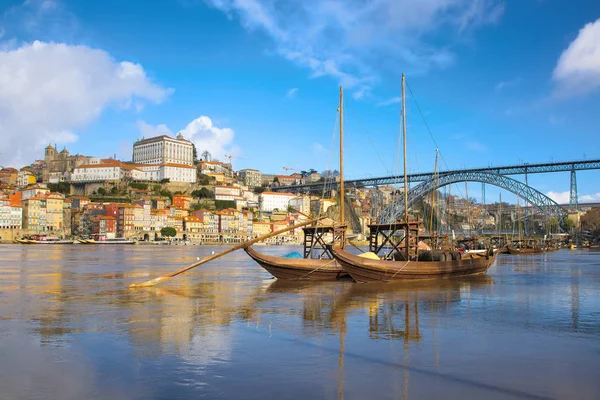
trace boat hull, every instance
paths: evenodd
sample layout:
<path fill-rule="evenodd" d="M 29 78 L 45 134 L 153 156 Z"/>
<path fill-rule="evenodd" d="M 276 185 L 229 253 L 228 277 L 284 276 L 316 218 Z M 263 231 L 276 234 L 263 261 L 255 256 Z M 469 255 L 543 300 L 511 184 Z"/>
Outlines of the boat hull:
<path fill-rule="evenodd" d="M 544 252 L 544 250 L 540 248 L 528 248 L 518 249 L 510 247 L 508 247 L 508 250 L 511 255 L 515 255 L 534 254 L 539 254 Z"/>
<path fill-rule="evenodd" d="M 278 279 L 289 280 L 305 280 L 332 281 L 350 277 L 347 273 L 336 260 L 324 259 L 287 258 L 267 255 L 257 252 L 250 246 L 244 249 L 249 256 L 272 275 Z"/>
<path fill-rule="evenodd" d="M 462 260 L 438 261 L 409 261 L 373 260 L 355 255 L 336 247 L 332 252 L 335 258 L 354 280 L 361 283 L 376 282 L 384 282 L 402 280 L 431 279 L 470 275 L 485 273 L 496 260 L 496 255 L 482 256 L 473 255 L 463 256 Z"/>

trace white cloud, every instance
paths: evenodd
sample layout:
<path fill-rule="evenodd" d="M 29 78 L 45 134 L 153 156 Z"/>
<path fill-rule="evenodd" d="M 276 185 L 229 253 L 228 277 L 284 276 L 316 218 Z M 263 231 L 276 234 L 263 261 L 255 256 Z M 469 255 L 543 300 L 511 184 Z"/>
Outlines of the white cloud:
<path fill-rule="evenodd" d="M 520 76 L 515 78 L 503 81 L 501 81 L 496 85 L 495 89 L 499 91 L 504 89 L 508 87 L 516 85 L 520 80 Z"/>
<path fill-rule="evenodd" d="M 401 97 L 393 97 L 387 100 L 383 101 L 382 101 L 377 104 L 377 106 L 388 106 L 393 104 L 397 104 L 401 102 Z"/>
<path fill-rule="evenodd" d="M 551 191 L 546 195 L 559 204 L 569 204 L 570 200 L 570 191 L 559 192 L 555 192 Z M 583 203 L 596 202 L 600 202 L 600 193 L 593 194 L 581 195 L 578 197 L 578 202 Z"/>
<path fill-rule="evenodd" d="M 230 128 L 220 128 L 214 125 L 213 121 L 208 116 L 200 116 L 192 121 L 183 129 L 174 134 L 165 124 L 154 126 L 138 120 L 137 125 L 142 136 L 149 137 L 163 135 L 176 136 L 179 132 L 186 138 L 195 144 L 199 157 L 203 151 L 209 151 L 213 159 L 219 159 L 224 162 L 224 155 L 238 155 L 241 150 L 233 145 L 234 131 Z"/>
<path fill-rule="evenodd" d="M 106 107 L 113 105 L 124 107 L 129 104 L 147 101 L 161 103 L 171 92 L 151 82 L 141 65 L 126 61 L 118 62 L 104 51 L 87 47 L 37 41 L 12 50 L 0 51 L 0 154 L 1 163 L 16 166 L 20 166 L 43 156 L 42 149 L 49 143 L 70 143 L 77 140 L 76 130 L 84 128 L 96 119 Z"/>
<path fill-rule="evenodd" d="M 596 194 L 587 195 L 583 195 L 578 198 L 579 202 L 600 202 L 600 193 L 594 193 Z"/>
<path fill-rule="evenodd" d="M 299 89 L 297 88 L 292 88 L 288 90 L 286 94 L 286 98 L 291 99 L 295 98 L 296 95 Z"/>
<path fill-rule="evenodd" d="M 160 124 L 156 126 L 148 124 L 144 121 L 140 120 L 136 123 L 142 137 L 147 138 L 158 136 L 165 135 L 173 136 L 173 132 L 164 124 Z"/>
<path fill-rule="evenodd" d="M 326 153 L 326 149 L 325 148 L 322 144 L 316 142 L 314 143 L 313 144 L 313 152 L 316 154 L 322 154 Z"/>
<path fill-rule="evenodd" d="M 570 193 L 569 191 L 561 192 L 555 192 L 551 191 L 547 193 L 548 198 L 549 197 L 557 203 L 560 204 L 568 204 L 570 200 Z"/>
<path fill-rule="evenodd" d="M 277 53 L 287 59 L 311 70 L 311 77 L 330 76 L 352 91 L 355 98 L 360 98 L 376 84 L 382 70 L 416 72 L 421 72 L 451 64 L 455 57 L 449 47 L 453 45 L 455 38 L 469 30 L 483 25 L 496 23 L 503 14 L 504 6 L 500 0 L 379 0 L 373 1 L 351 0 L 205 0 L 210 4 L 226 13 L 229 17 L 238 16 L 243 26 L 249 30 L 260 30 L 272 39 Z"/>
<path fill-rule="evenodd" d="M 561 55 L 553 72 L 553 78 L 557 85 L 555 95 L 562 97 L 566 97 L 585 94 L 600 88 L 600 18 L 595 21 L 585 25 L 579 32 L 578 36 L 573 40 L 565 51 Z"/>

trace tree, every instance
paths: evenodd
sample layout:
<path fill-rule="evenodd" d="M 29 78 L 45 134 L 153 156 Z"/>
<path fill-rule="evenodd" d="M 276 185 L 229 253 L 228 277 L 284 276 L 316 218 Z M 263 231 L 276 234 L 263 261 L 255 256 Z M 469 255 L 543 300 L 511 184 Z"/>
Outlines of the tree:
<path fill-rule="evenodd" d="M 119 190 L 117 186 L 113 186 L 110 191 L 111 194 L 114 195 L 118 194 Z"/>
<path fill-rule="evenodd" d="M 273 183 L 275 183 L 279 184 L 280 182 L 279 183 L 279 179 L 276 175 L 273 180 Z"/>
<path fill-rule="evenodd" d="M 107 193 L 106 189 L 104 187 L 100 187 L 99 189 L 98 187 L 97 193 L 102 196 L 105 196 Z"/>
<path fill-rule="evenodd" d="M 203 188 L 192 191 L 191 196 L 192 194 L 192 197 L 201 199 L 205 198 L 209 198 L 212 197 L 211 191 L 204 187 Z"/>
<path fill-rule="evenodd" d="M 170 183 L 170 179 L 169 178 L 165 178 L 161 180 L 160 183 L 163 184 Z"/>
<path fill-rule="evenodd" d="M 176 236 L 177 233 L 175 228 L 171 227 L 163 227 L 160 232 L 161 232 L 161 236 L 166 237 L 172 237 Z"/>
<path fill-rule="evenodd" d="M 192 143 L 193 153 L 193 163 L 196 164 L 197 164 L 198 160 L 197 154 L 197 150 L 195 145 L 196 144 Z"/>
<path fill-rule="evenodd" d="M 575 221 L 574 221 L 570 218 L 565 218 L 564 221 L 564 226 L 567 231 L 568 232 L 572 231 L 575 227 Z"/>
<path fill-rule="evenodd" d="M 211 158 L 211 153 L 209 151 L 205 150 L 206 151 L 203 151 L 201 155 L 202 159 L 202 160 L 207 161 L 211 161 L 212 157 Z"/>
<path fill-rule="evenodd" d="M 52 192 L 56 192 L 64 194 L 70 194 L 70 184 L 67 182 L 59 182 L 57 183 L 50 183 L 49 182 L 48 187 Z"/>

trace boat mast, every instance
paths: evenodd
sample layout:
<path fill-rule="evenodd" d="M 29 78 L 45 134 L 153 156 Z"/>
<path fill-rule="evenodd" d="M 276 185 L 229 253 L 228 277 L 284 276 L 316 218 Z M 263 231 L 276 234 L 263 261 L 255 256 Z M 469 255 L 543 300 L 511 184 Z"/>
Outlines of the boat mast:
<path fill-rule="evenodd" d="M 405 91 L 405 76 L 403 72 L 402 77 L 402 91 L 401 95 L 402 99 L 402 109 L 403 143 L 404 183 L 404 189 L 405 219 L 406 227 L 405 236 L 406 260 L 409 260 L 409 235 L 410 233 L 408 209 L 408 189 L 407 166 L 407 159 L 406 124 L 406 114 Z"/>
<path fill-rule="evenodd" d="M 469 227 L 469 239 L 472 241 L 471 235 L 472 237 L 471 226 L 470 207 L 470 203 L 468 193 L 468 182 L 465 182 L 466 193 L 467 207 L 467 220 Z"/>
<path fill-rule="evenodd" d="M 403 148 L 404 186 L 404 193 L 405 215 L 405 221 L 408 225 L 408 189 L 407 166 L 407 153 L 406 130 L 406 115 L 405 92 L 405 76 L 406 75 L 402 74 L 402 114 L 403 136 Z"/>
<path fill-rule="evenodd" d="M 345 196 L 343 164 L 343 88 L 344 87 L 340 86 L 339 107 L 339 114 L 340 136 L 340 198 L 340 224 L 344 226 L 345 216 Z"/>
<path fill-rule="evenodd" d="M 434 168 L 433 177 L 433 184 L 434 182 L 431 200 L 431 206 L 430 227 L 430 234 L 433 235 L 433 220 L 435 209 L 435 205 L 436 183 L 437 176 L 438 158 L 438 149 L 436 149 L 436 155 Z"/>

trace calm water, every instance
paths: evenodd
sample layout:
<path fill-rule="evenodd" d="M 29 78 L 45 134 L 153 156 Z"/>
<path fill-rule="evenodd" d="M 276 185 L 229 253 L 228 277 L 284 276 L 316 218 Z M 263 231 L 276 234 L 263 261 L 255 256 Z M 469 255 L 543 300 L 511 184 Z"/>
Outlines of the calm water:
<path fill-rule="evenodd" d="M 507 399 L 600 399 L 600 253 L 567 250 L 535 256 L 501 256 L 486 276 L 414 284 L 290 283 L 274 280 L 243 252 L 237 252 L 153 288 L 130 290 L 126 287 L 176 269 L 223 247 L 170 246 L 0 246 L 0 399 L 188 399 L 192 398 L 247 399 Z M 292 248 L 261 247 L 257 249 L 272 254 L 290 252 Z"/>

